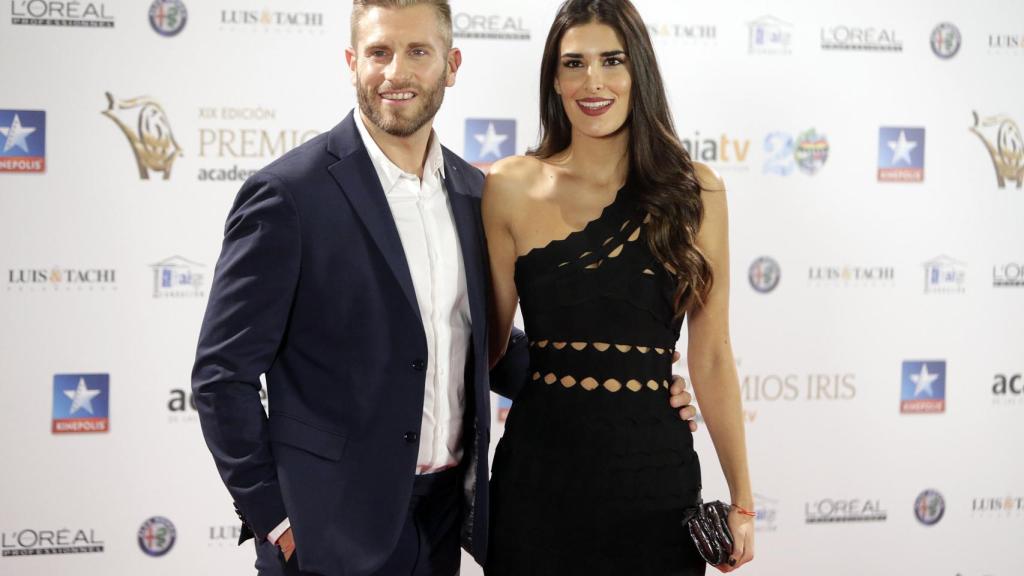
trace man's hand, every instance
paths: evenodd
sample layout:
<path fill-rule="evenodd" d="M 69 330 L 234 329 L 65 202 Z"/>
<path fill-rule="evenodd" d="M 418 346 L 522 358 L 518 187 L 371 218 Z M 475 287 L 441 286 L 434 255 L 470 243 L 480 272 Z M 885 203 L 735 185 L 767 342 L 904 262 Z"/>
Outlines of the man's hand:
<path fill-rule="evenodd" d="M 692 399 L 692 395 L 686 390 L 687 382 L 682 376 L 674 375 L 670 389 L 670 406 L 679 410 L 680 418 L 688 422 L 691 432 L 696 432 L 698 428 L 697 424 L 694 420 L 697 414 L 696 408 L 691 405 Z M 677 350 L 673 355 L 673 363 L 678 362 L 681 356 Z"/>
<path fill-rule="evenodd" d="M 295 550 L 295 546 L 292 529 L 288 528 L 277 541 L 277 545 L 281 551 L 284 557 L 286 562 L 289 561 Z"/>

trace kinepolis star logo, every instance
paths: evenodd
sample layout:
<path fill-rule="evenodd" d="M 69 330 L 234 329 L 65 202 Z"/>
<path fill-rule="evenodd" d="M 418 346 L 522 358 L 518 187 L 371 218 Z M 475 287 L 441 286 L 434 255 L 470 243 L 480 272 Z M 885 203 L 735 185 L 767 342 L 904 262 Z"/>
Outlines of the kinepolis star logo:
<path fill-rule="evenodd" d="M 51 268 L 35 268 L 9 269 L 7 277 L 7 290 L 30 291 L 104 291 L 117 289 L 116 270 L 112 269 L 90 268 L 68 268 L 55 266 Z"/>
<path fill-rule="evenodd" d="M 749 23 L 748 47 L 750 54 L 790 54 L 791 50 L 793 25 L 774 16 L 765 15 Z"/>
<path fill-rule="evenodd" d="M 108 109 L 101 113 L 114 121 L 128 140 L 135 157 L 140 178 L 148 181 L 150 171 L 163 172 L 163 179 L 169 179 L 174 160 L 183 153 L 173 135 L 167 115 L 161 105 L 150 97 L 142 97 L 125 100 L 116 100 L 111 93 L 107 91 Z"/>
<path fill-rule="evenodd" d="M 167 518 L 160 516 L 154 516 L 143 522 L 137 533 L 137 539 L 140 549 L 146 554 L 152 557 L 158 557 L 163 556 L 171 550 L 176 540 L 176 530 L 174 524 Z"/>
<path fill-rule="evenodd" d="M 930 42 L 933 53 L 941 59 L 949 59 L 955 56 L 958 52 L 961 46 L 962 39 L 960 31 L 957 26 L 949 22 L 945 22 L 937 25 L 933 30 L 930 37 Z"/>
<path fill-rule="evenodd" d="M 928 413 L 941 413 L 945 411 L 946 383 L 946 360 L 930 360 L 928 361 L 904 361 L 902 368 L 900 412 L 913 414 Z"/>
<path fill-rule="evenodd" d="M 1005 188 L 1007 180 L 1016 183 L 1016 188 L 1020 189 L 1024 183 L 1024 139 L 1016 122 L 1012 119 L 1004 115 L 990 116 L 981 119 L 976 111 L 973 111 L 974 125 L 969 129 L 979 137 L 989 153 L 996 173 L 996 177 L 999 188 Z"/>
<path fill-rule="evenodd" d="M 0 145 L 0 173 L 8 172 L 19 173 L 40 173 L 45 171 L 46 111 L 18 110 L 0 110 Z"/>
<path fill-rule="evenodd" d="M 183 0 L 153 0 L 149 12 L 149 22 L 154 31 L 163 36 L 168 37 L 176 36 L 183 30 L 187 22 L 188 12 Z"/>
<path fill-rule="evenodd" d="M 771 257 L 763 256 L 756 259 L 749 268 L 748 277 L 751 287 L 759 293 L 766 294 L 773 291 L 779 284 L 781 277 L 781 269 L 779 263 Z"/>
<path fill-rule="evenodd" d="M 511 40 L 530 40 L 531 36 L 530 29 L 525 26 L 522 17 L 505 15 L 459 12 L 452 15 L 453 38 L 462 39 Z"/>
<path fill-rule="evenodd" d="M 763 173 L 783 176 L 787 176 L 797 169 L 806 174 L 813 175 L 820 171 L 828 159 L 830 147 L 826 136 L 813 129 L 809 129 L 794 136 L 790 133 L 778 131 L 769 133 L 764 140 L 763 149 L 768 155 L 763 167 Z"/>
<path fill-rule="evenodd" d="M 0 534 L 0 553 L 3 557 L 44 556 L 87 553 L 99 553 L 104 552 L 104 542 L 98 539 L 93 528 L 73 529 L 64 527 L 56 529 L 35 529 L 3 530 Z"/>
<path fill-rule="evenodd" d="M 942 518 L 944 514 L 946 506 L 944 498 L 938 491 L 929 489 L 919 494 L 914 503 L 914 513 L 919 522 L 927 526 L 932 526 L 939 522 Z"/>
<path fill-rule="evenodd" d="M 53 379 L 53 407 L 52 430 L 54 434 L 64 433 L 105 432 L 109 431 L 109 403 L 110 393 L 109 374 L 56 374 Z"/>
<path fill-rule="evenodd" d="M 700 131 L 696 131 L 692 137 L 681 138 L 681 143 L 693 160 L 712 164 L 718 170 L 746 170 L 750 168 L 747 160 L 751 142 L 748 138 L 722 133 L 717 136 L 702 135 Z"/>
<path fill-rule="evenodd" d="M 966 274 L 966 268 L 965 264 L 943 254 L 929 261 L 924 264 L 925 276 L 925 294 L 960 294 L 965 292 Z"/>
<path fill-rule="evenodd" d="M 205 163 L 199 170 L 197 178 L 200 182 L 209 183 L 244 181 L 264 165 L 316 136 L 319 131 L 308 128 L 301 128 L 279 122 L 277 110 L 258 106 L 250 107 L 206 106 L 198 109 L 198 117 L 200 124 L 198 139 L 199 158 Z"/>
<path fill-rule="evenodd" d="M 82 2 L 78 0 L 11 0 L 12 24 L 17 25 L 93 28 L 114 28 L 115 20 L 108 12 L 106 4 L 102 2 Z"/>
<path fill-rule="evenodd" d="M 887 513 L 882 507 L 879 500 L 863 499 L 823 499 L 817 501 L 805 503 L 805 521 L 809 524 L 864 522 L 883 522 L 887 520 Z"/>
<path fill-rule="evenodd" d="M 855 26 L 837 25 L 835 26 L 821 28 L 821 49 L 828 51 L 861 51 L 884 52 L 903 52 L 903 43 L 897 36 L 895 30 Z"/>
<path fill-rule="evenodd" d="M 201 270 L 203 265 L 186 259 L 180 256 L 173 256 L 151 265 L 154 285 L 153 298 L 197 298 L 206 296 L 204 288 L 205 277 Z"/>
<path fill-rule="evenodd" d="M 925 128 L 897 127 L 880 127 L 879 132 L 879 145 L 877 179 L 881 182 L 921 182 L 924 178 Z"/>
<path fill-rule="evenodd" d="M 465 151 L 464 158 L 473 165 L 485 171 L 496 161 L 515 153 L 516 147 L 516 121 L 509 119 L 467 119 L 465 125 L 465 137 L 464 141 Z"/>

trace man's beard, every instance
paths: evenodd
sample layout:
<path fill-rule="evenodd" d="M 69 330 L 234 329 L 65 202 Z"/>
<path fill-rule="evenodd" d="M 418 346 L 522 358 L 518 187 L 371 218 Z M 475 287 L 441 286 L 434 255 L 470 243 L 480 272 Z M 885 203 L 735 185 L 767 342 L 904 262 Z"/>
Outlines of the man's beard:
<path fill-rule="evenodd" d="M 433 119 L 442 104 L 445 90 L 446 74 L 442 73 L 435 84 L 431 89 L 416 90 L 417 94 L 414 99 L 419 102 L 413 105 L 419 107 L 418 111 L 413 110 L 414 115 L 407 120 L 400 109 L 391 114 L 385 114 L 377 90 L 383 91 L 383 86 L 376 89 L 364 86 L 356 80 L 361 89 L 357 90 L 359 107 L 364 116 L 370 120 L 374 125 L 390 135 L 398 137 L 409 137 Z M 398 91 L 413 87 L 409 85 L 397 87 L 390 85 L 386 91 Z"/>

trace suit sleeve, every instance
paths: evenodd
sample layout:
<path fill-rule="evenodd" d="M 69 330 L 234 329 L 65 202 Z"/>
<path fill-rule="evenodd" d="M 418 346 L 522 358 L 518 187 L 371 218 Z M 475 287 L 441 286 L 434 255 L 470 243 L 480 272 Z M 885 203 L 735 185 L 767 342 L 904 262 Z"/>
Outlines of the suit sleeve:
<path fill-rule="evenodd" d="M 513 327 L 509 343 L 505 354 L 490 372 L 490 386 L 493 391 L 507 398 L 514 400 L 527 381 L 529 366 L 529 357 L 528 340 L 526 334 L 517 328 Z"/>
<path fill-rule="evenodd" d="M 269 439 L 267 418 L 261 402 L 259 376 L 270 369 L 285 331 L 299 273 L 301 253 L 299 221 L 292 199 L 279 180 L 271 175 L 256 174 L 243 185 L 228 216 L 223 243 L 198 343 L 196 359 L 192 374 L 192 387 L 203 433 L 221 476 L 244 523 L 262 540 L 287 516 L 281 495 Z"/>

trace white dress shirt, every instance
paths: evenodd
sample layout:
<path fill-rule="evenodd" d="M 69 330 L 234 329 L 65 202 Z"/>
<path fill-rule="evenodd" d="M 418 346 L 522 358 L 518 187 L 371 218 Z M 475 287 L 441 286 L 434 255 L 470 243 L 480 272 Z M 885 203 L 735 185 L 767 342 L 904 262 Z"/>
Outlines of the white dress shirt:
<path fill-rule="evenodd" d="M 444 183 L 445 171 L 441 146 L 436 133 L 432 132 L 421 179 L 415 174 L 405 172 L 388 158 L 367 131 L 360 113 L 355 111 L 355 122 L 381 184 L 397 228 L 411 275 L 427 344 L 424 399 L 416 474 L 432 473 L 457 465 L 462 457 L 461 437 L 465 402 L 464 374 L 471 335 L 471 323 L 465 270 L 451 209 Z M 267 536 L 273 545 L 291 524 L 286 519 Z"/>

